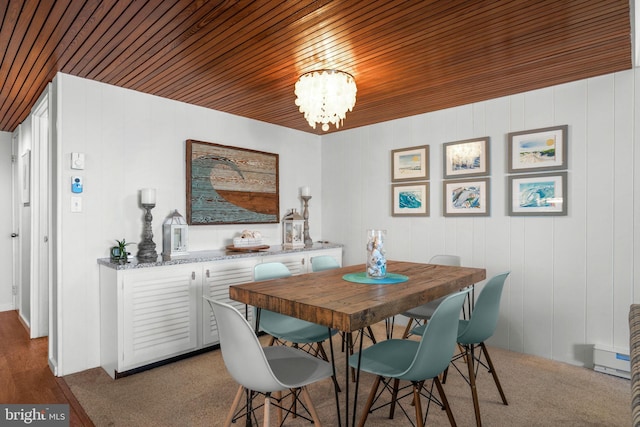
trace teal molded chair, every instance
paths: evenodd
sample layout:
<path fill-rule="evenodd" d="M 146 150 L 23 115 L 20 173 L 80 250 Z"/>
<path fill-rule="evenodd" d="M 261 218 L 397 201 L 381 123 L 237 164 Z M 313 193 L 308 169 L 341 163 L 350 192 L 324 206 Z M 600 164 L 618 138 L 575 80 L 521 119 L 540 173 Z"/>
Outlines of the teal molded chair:
<path fill-rule="evenodd" d="M 501 297 L 504 284 L 510 272 L 504 272 L 493 277 L 485 284 L 477 299 L 469 320 L 460 320 L 458 330 L 458 343 L 464 350 L 457 358 L 463 358 L 467 361 L 468 381 L 471 388 L 477 426 L 481 426 L 481 420 L 478 397 L 476 386 L 476 379 L 477 369 L 474 365 L 481 365 L 491 373 L 504 405 L 509 405 L 500 383 L 499 379 L 484 342 L 494 334 L 497 325 Z M 479 354 L 475 354 L 476 345 L 480 347 Z M 484 353 L 486 364 L 481 359 Z"/>
<path fill-rule="evenodd" d="M 296 346 L 303 344 L 316 349 L 308 351 L 320 356 L 325 360 L 329 360 L 323 347 L 322 342 L 328 339 L 338 331 L 332 329 L 330 334 L 328 327 L 278 313 L 272 311 L 261 309 L 259 319 L 259 329 L 272 337 L 268 345 L 273 345 L 276 340 L 282 343 L 289 342 Z M 284 264 L 277 262 L 257 264 L 254 269 L 254 280 L 258 281 L 289 277 L 292 275 L 289 270 Z"/>
<path fill-rule="evenodd" d="M 332 256 L 326 255 L 321 255 L 319 256 L 315 256 L 311 258 L 312 271 L 315 272 L 323 271 L 333 269 L 340 268 L 340 264 Z"/>
<path fill-rule="evenodd" d="M 411 333 L 411 327 L 414 321 L 419 325 L 425 323 L 429 320 L 438 306 L 446 297 L 445 296 L 409 310 L 401 314 L 409 318 L 407 325 L 403 334 L 403 338 L 407 338 Z M 435 264 L 453 266 L 461 266 L 461 260 L 459 256 L 453 255 L 435 255 L 430 259 L 429 264 Z"/>
<path fill-rule="evenodd" d="M 504 405 L 509 405 L 500 383 L 499 379 L 484 342 L 494 334 L 497 325 L 501 297 L 504 284 L 510 272 L 505 272 L 492 277 L 484 286 L 477 299 L 469 320 L 459 320 L 457 342 L 463 351 L 452 359 L 452 366 L 465 377 L 471 388 L 477 426 L 481 426 L 481 419 L 476 384 L 477 370 L 481 365 L 491 373 Z M 455 362 L 462 359 L 468 367 L 466 376 L 457 366 Z M 419 335 L 424 331 L 423 326 L 414 329 L 412 333 Z M 476 347 L 480 347 L 480 351 L 476 354 Z M 485 361 L 481 360 L 484 354 Z M 443 382 L 446 381 L 446 373 Z"/>
<path fill-rule="evenodd" d="M 221 350 L 226 367 L 230 374 L 240 385 L 223 426 L 227 427 L 242 417 L 247 417 L 247 425 L 251 425 L 251 417 L 255 425 L 259 425 L 254 410 L 253 400 L 259 394 L 265 394 L 263 426 L 268 426 L 270 419 L 270 408 L 272 404 L 278 409 L 278 424 L 283 424 L 282 409 L 286 410 L 287 416 L 292 413 L 313 421 L 315 425 L 321 425 L 306 386 L 332 376 L 332 368 L 330 364 L 301 350 L 285 346 L 276 346 L 263 348 L 249 323 L 235 308 L 227 304 L 203 297 L 210 305 L 218 326 Z M 293 390 L 294 402 L 301 398 L 305 405 L 292 404 L 289 408 L 283 408 L 281 404 L 283 400 L 280 393 L 285 390 Z M 294 412 L 298 405 L 307 409 L 311 419 Z M 247 392 L 246 406 L 236 412 L 245 391 Z M 275 399 L 271 399 L 273 392 Z"/>
<path fill-rule="evenodd" d="M 376 393 L 382 381 L 385 389 L 392 392 L 389 418 L 393 418 L 396 404 L 404 397 L 411 396 L 415 407 L 416 422 L 419 427 L 424 425 L 428 412 L 428 405 L 423 419 L 422 406 L 420 400 L 421 395 L 445 409 L 451 425 L 455 426 L 455 421 L 443 388 L 438 377 L 449 365 L 455 349 L 457 334 L 457 327 L 463 303 L 469 289 L 450 295 L 442 301 L 427 324 L 420 341 L 401 339 L 391 339 L 380 342 L 349 357 L 350 366 L 357 368 L 360 356 L 360 370 L 377 376 L 370 392 L 359 426 L 363 426 L 370 412 L 388 405 L 382 404 L 372 410 L 372 406 L 382 396 Z M 440 396 L 439 401 L 424 386 L 425 381 L 432 378 Z M 411 384 L 399 389 L 399 380 L 410 381 Z M 403 396 L 398 396 L 398 392 L 403 392 Z M 404 391 L 411 386 L 411 391 Z M 408 413 L 401 406 L 403 413 Z M 394 379 L 392 387 L 390 379 Z"/>

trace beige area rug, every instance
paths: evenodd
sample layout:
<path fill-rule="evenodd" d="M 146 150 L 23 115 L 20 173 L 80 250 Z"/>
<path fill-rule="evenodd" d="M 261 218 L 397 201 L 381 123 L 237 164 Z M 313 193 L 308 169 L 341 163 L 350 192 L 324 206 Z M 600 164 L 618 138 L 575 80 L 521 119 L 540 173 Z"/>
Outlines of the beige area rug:
<path fill-rule="evenodd" d="M 137 426 L 222 426 L 238 386 L 227 372 L 219 349 L 207 353 L 113 381 L 100 367 L 64 377 L 73 393 L 96 426 L 132 427 Z M 509 406 L 503 405 L 490 374 L 485 371 L 479 374 L 478 387 L 483 425 L 489 426 L 630 426 L 630 384 L 628 380 L 595 372 L 591 370 L 496 348 L 489 348 L 490 352 L 508 400 Z M 449 377 L 444 387 L 458 426 L 475 426 L 475 420 L 469 386 L 455 370 L 450 370 Z M 310 386 L 310 393 L 324 426 L 338 426 L 332 383 L 328 380 Z M 388 420 L 388 410 L 382 409 L 369 415 L 366 426 L 411 425 L 398 408 L 394 420 Z M 441 426 L 449 425 L 445 412 L 432 405 L 426 425 Z M 360 412 L 363 407 L 372 382 L 372 376 L 363 373 L 358 397 Z M 339 370 L 344 371 L 344 355 L 336 343 L 336 356 Z M 286 426 L 313 425 L 299 418 L 286 420 Z M 405 398 L 404 406 L 413 419 L 413 408 Z M 344 389 L 344 376 L 340 371 L 338 380 Z M 244 420 L 239 420 L 235 425 L 244 426 Z M 354 386 L 351 382 L 350 393 L 353 397 Z"/>

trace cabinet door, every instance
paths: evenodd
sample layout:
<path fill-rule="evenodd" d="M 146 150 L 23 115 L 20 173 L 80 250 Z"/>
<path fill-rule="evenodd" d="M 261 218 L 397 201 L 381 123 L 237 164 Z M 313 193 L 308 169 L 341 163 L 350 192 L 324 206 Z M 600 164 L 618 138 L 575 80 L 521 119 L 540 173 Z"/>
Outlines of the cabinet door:
<path fill-rule="evenodd" d="M 123 273 L 123 289 L 122 312 L 123 330 L 123 351 L 120 371 L 129 369 L 197 349 L 197 302 L 199 278 L 192 266 L 179 266 L 154 269 L 143 269 Z"/>
<path fill-rule="evenodd" d="M 251 307 L 245 309 L 245 304 L 230 299 L 228 289 L 230 285 L 241 284 L 253 281 L 253 271 L 257 261 L 256 259 L 249 259 L 245 260 L 238 260 L 220 261 L 204 266 L 203 271 L 203 295 L 230 304 L 235 307 L 244 315 L 248 316 L 250 322 L 253 317 L 253 311 Z M 202 304 L 203 346 L 219 343 L 217 324 L 207 301 L 202 300 Z"/>

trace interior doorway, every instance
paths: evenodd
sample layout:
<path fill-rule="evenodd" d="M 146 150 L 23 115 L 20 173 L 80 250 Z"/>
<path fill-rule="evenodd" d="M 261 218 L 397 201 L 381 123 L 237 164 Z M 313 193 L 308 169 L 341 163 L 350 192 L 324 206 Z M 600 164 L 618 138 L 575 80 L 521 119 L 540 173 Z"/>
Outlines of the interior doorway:
<path fill-rule="evenodd" d="M 47 88 L 34 107 L 30 116 L 21 124 L 13 135 L 12 148 L 15 157 L 13 194 L 14 244 L 13 274 L 17 291 L 16 305 L 21 320 L 29 330 L 31 339 L 49 335 L 49 311 L 51 277 L 50 268 L 49 233 L 51 221 L 51 186 L 49 177 L 51 168 L 50 149 L 51 130 L 49 124 L 49 92 Z"/>

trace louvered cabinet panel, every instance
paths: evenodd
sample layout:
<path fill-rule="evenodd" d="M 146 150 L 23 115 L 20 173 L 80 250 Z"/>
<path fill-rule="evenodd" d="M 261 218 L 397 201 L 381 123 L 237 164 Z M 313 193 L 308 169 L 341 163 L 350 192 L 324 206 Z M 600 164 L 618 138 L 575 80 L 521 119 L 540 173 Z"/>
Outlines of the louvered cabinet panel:
<path fill-rule="evenodd" d="M 245 305 L 236 301 L 230 300 L 228 290 L 230 285 L 246 283 L 253 281 L 253 273 L 257 260 L 253 257 L 252 259 L 223 261 L 205 265 L 203 269 L 203 295 L 219 301 L 231 304 L 236 308 L 251 321 L 253 312 L 251 308 L 245 309 Z M 219 343 L 217 324 L 207 301 L 202 300 L 203 326 L 203 346 L 215 344 Z"/>
<path fill-rule="evenodd" d="M 196 349 L 198 344 L 197 335 L 197 305 L 199 270 L 195 271 L 193 266 L 180 266 L 176 268 L 148 269 L 128 272 L 124 277 L 122 285 L 123 297 L 123 343 L 122 366 L 126 369 L 166 358 Z"/>

